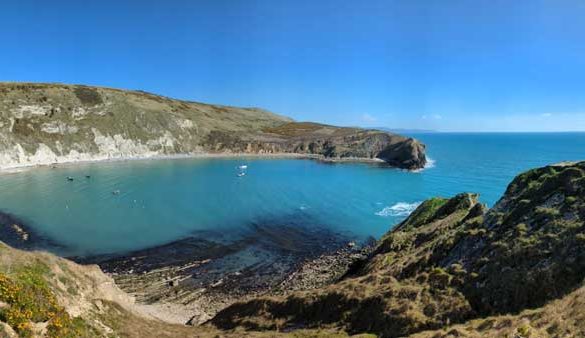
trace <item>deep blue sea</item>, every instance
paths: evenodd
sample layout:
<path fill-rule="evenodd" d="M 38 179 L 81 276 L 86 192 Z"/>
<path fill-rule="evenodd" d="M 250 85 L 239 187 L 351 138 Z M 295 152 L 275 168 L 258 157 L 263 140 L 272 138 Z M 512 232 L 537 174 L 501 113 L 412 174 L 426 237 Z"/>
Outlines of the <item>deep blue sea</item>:
<path fill-rule="evenodd" d="M 226 241 L 250 234 L 255 224 L 269 224 L 273 226 L 297 226 L 330 230 L 356 240 L 381 236 L 401 220 L 422 200 L 435 196 L 448 197 L 460 192 L 479 192 L 482 200 L 490 206 L 497 201 L 512 178 L 527 169 L 561 161 L 585 159 L 585 133 L 429 133 L 412 135 L 425 143 L 432 165 L 420 172 L 410 172 L 357 163 L 327 164 L 309 160 L 285 159 L 191 159 L 136 161 L 84 164 L 55 168 L 37 168 L 18 173 L 0 175 L 0 211 L 11 213 L 24 221 L 37 232 L 63 245 L 57 252 L 66 255 L 117 253 L 159 245 L 189 236 L 222 236 Z M 246 175 L 239 177 L 239 165 L 247 165 Z M 67 181 L 66 176 L 74 177 L 74 181 Z"/>

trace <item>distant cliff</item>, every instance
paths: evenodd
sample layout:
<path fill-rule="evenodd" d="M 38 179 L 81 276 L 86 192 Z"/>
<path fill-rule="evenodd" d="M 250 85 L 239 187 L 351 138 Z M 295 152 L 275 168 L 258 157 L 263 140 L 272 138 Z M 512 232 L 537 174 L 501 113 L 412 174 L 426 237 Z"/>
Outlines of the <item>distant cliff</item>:
<path fill-rule="evenodd" d="M 239 108 L 198 103 L 178 100 L 139 91 L 126 91 L 114 89 L 76 85 L 13 83 L 2 83 L 0 87 L 0 168 L 91 160 L 142 158 L 170 155 L 217 154 L 297 154 L 329 160 L 381 160 L 392 166 L 407 169 L 420 169 L 426 164 L 425 147 L 417 140 L 386 132 L 353 128 L 343 128 L 311 123 L 297 123 L 288 118 L 255 108 Z"/>

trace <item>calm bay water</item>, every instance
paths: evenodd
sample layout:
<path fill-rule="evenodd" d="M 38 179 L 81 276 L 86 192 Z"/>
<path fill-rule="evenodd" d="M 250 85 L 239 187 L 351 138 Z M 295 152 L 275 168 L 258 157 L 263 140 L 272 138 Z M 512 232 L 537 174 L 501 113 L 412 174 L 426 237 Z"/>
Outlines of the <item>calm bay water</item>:
<path fill-rule="evenodd" d="M 52 249 L 66 255 L 79 255 L 123 252 L 162 244 L 188 236 L 216 236 L 232 240 L 250 233 L 250 225 L 261 223 L 308 226 L 328 229 L 356 240 L 363 240 L 370 236 L 379 237 L 407 215 L 419 202 L 434 196 L 450 196 L 460 192 L 479 192 L 481 200 L 491 206 L 501 195 L 512 178 L 527 169 L 561 161 L 585 159 L 585 133 L 475 134 L 439 133 L 413 135 L 427 145 L 428 155 L 435 162 L 431 167 L 416 173 L 361 164 L 325 164 L 310 160 L 276 159 L 187 159 L 84 164 L 55 169 L 41 168 L 14 174 L 0 175 L 0 210 L 17 216 L 39 233 L 64 245 L 62 249 Z M 248 165 L 245 176 L 237 177 L 238 165 Z M 66 180 L 67 175 L 75 178 L 72 182 Z"/>

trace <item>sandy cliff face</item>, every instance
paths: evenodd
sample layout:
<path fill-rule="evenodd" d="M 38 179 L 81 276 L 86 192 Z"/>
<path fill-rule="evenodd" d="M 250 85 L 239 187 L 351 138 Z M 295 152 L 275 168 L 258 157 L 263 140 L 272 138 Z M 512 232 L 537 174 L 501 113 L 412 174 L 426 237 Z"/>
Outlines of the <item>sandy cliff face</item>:
<path fill-rule="evenodd" d="M 294 123 L 289 119 L 260 109 L 227 107 L 175 100 L 160 96 L 137 91 L 125 91 L 105 88 L 51 84 L 8 84 L 0 84 L 0 168 L 90 160 L 137 158 L 182 154 L 221 153 L 240 153 L 259 154 L 292 153 L 312 155 L 327 159 L 357 158 L 362 159 L 379 159 L 393 166 L 408 169 L 422 168 L 425 163 L 424 146 L 415 140 L 379 131 L 370 131 L 354 128 L 344 128 L 308 123 Z"/>

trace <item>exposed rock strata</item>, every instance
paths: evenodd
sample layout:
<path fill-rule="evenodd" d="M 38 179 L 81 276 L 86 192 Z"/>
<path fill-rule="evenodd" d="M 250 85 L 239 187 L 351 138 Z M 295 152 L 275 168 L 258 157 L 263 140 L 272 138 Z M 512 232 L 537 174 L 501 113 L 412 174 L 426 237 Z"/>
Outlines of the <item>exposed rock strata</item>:
<path fill-rule="evenodd" d="M 177 310 L 169 316 L 163 313 L 161 319 L 181 323 L 200 324 L 215 315 L 218 311 L 235 302 L 265 294 L 281 294 L 294 290 L 316 288 L 334 282 L 344 274 L 351 263 L 365 255 L 365 249 L 347 245 L 348 240 L 324 229 L 304 229 L 300 226 L 275 225 L 271 222 L 267 224 L 256 224 L 254 232 L 234 242 L 220 242 L 199 238 L 188 238 L 157 247 L 138 251 L 115 257 L 88 257 L 76 260 L 83 262 L 96 262 L 107 272 L 111 274 L 121 288 L 136 297 L 137 301 L 149 307 L 166 304 Z"/>
<path fill-rule="evenodd" d="M 381 240 L 372 258 L 366 260 L 356 273 L 333 285 L 317 290 L 296 293 L 285 297 L 265 297 L 233 305 L 222 311 L 210 322 L 224 329 L 242 327 L 251 330 L 274 330 L 324 327 L 341 328 L 350 333 L 371 332 L 386 337 L 396 337 L 439 328 L 486 316 L 513 313 L 545 305 L 549 301 L 570 296 L 580 303 L 583 297 L 571 292 L 583 286 L 585 274 L 585 163 L 562 164 L 531 170 L 514 179 L 499 202 L 489 211 L 477 201 L 477 194 L 462 194 L 449 199 L 436 198 L 424 202 L 403 222 Z M 538 318 L 520 314 L 507 331 L 519 337 L 527 337 L 527 332 L 534 331 L 554 333 L 563 336 L 564 328 L 583 331 L 572 332 L 573 336 L 583 336 L 585 328 L 576 325 L 552 321 L 554 307 L 541 313 L 550 320 L 538 322 Z M 476 323 L 475 329 L 497 337 L 498 327 L 491 324 L 484 327 Z"/>
<path fill-rule="evenodd" d="M 377 160 L 395 167 L 407 169 L 423 168 L 426 162 L 424 145 L 413 139 L 385 132 L 352 128 L 343 128 L 311 123 L 297 123 L 287 118 L 257 108 L 240 108 L 212 105 L 176 100 L 139 91 L 126 91 L 96 87 L 50 84 L 0 83 L 0 169 L 21 166 L 82 161 L 159 157 L 172 155 L 217 154 L 297 154 L 331 160 L 349 159 L 360 160 Z"/>
<path fill-rule="evenodd" d="M 309 260 L 290 276 L 300 282 L 301 291 L 290 287 L 279 295 L 257 297 L 233 304 L 222 311 L 205 326 L 190 327 L 163 323 L 144 315 L 96 266 L 84 267 L 46 253 L 27 253 L 0 245 L 0 283 L 6 287 L 7 278 L 22 284 L 34 279 L 33 290 L 45 290 L 36 296 L 47 298 L 47 290 L 37 278 L 42 277 L 69 315 L 80 319 L 76 327 L 86 333 L 83 337 L 105 336 L 150 337 L 342 337 L 349 333 L 374 333 L 382 337 L 410 336 L 417 337 L 585 337 L 585 257 L 585 162 L 560 164 L 531 170 L 515 178 L 500 201 L 489 211 L 479 202 L 477 195 L 466 193 L 450 198 L 436 198 L 425 201 L 407 219 L 381 239 L 371 256 L 358 259 L 343 279 L 319 288 L 319 278 L 305 283 L 307 276 L 323 274 L 334 276 L 346 269 L 321 269 L 320 263 L 340 261 L 325 255 Z M 0 313 L 6 309 L 16 309 L 17 299 L 0 292 L 4 304 L 0 304 Z M 8 325 L 0 315 L 0 333 L 13 337 L 16 325 Z M 31 318 L 35 332 L 42 336 L 47 323 Z M 171 289 L 181 285 L 172 280 L 166 286 Z M 5 218 L 11 225 L 14 219 Z M 198 316 L 193 322 L 205 319 Z"/>

